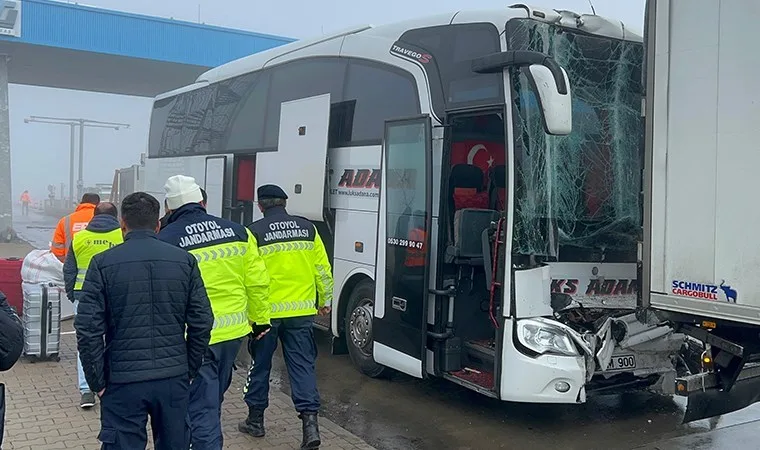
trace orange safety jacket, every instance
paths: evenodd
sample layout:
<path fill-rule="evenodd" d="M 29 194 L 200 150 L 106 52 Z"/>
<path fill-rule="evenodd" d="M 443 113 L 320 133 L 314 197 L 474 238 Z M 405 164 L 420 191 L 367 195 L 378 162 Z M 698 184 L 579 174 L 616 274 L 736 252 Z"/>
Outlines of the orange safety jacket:
<path fill-rule="evenodd" d="M 58 223 L 51 244 L 51 252 L 62 261 L 65 259 L 74 235 L 78 232 L 84 230 L 94 215 L 95 204 L 84 203 L 77 206 L 75 212 L 61 218 Z"/>
<path fill-rule="evenodd" d="M 404 265 L 407 267 L 417 267 L 424 266 L 425 262 L 425 254 L 426 250 L 424 247 L 424 243 L 426 240 L 426 235 L 425 231 L 419 228 L 415 228 L 410 231 L 409 236 L 410 245 L 407 249 Z M 411 246 L 412 243 L 422 243 L 422 247 L 418 248 L 415 246 Z"/>
<path fill-rule="evenodd" d="M 31 201 L 30 195 L 27 193 L 22 193 L 21 197 L 20 199 L 22 203 L 30 203 Z"/>

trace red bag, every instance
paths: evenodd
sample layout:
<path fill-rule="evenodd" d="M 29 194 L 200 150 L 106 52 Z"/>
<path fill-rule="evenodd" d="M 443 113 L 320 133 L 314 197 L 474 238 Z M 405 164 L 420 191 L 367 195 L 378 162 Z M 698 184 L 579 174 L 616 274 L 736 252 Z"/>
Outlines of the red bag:
<path fill-rule="evenodd" d="M 21 270 L 23 259 L 17 258 L 0 258 L 0 290 L 4 293 L 7 298 L 9 305 L 14 308 L 19 316 L 22 316 L 23 308 L 23 298 Z"/>

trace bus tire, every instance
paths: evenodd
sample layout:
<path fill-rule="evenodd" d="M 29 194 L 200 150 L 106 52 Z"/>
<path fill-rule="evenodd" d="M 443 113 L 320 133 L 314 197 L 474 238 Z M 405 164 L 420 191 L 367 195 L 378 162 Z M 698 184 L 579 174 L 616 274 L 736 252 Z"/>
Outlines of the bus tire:
<path fill-rule="evenodd" d="M 375 362 L 372 353 L 373 338 L 372 333 L 372 324 L 374 301 L 374 283 L 370 280 L 363 280 L 356 285 L 352 291 L 348 300 L 345 319 L 345 337 L 349 355 L 353 363 L 361 373 L 373 378 L 382 378 L 389 372 L 388 368 Z"/>

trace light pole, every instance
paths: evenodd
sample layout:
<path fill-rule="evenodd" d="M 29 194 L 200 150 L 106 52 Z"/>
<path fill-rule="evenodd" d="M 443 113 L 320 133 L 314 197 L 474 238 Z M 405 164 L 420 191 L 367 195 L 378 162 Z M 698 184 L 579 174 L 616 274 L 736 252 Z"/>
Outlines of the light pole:
<path fill-rule="evenodd" d="M 70 127 L 71 134 L 70 149 L 69 176 L 69 201 L 74 203 L 74 170 L 76 146 L 75 132 L 77 125 L 80 129 L 77 193 L 79 199 L 83 194 L 83 171 L 84 131 L 85 127 L 100 128 L 110 128 L 118 131 L 121 128 L 130 128 L 129 124 L 111 122 L 107 122 L 78 118 L 79 119 L 39 116 L 31 116 L 25 119 L 25 123 L 41 123 L 57 125 L 66 125 Z"/>

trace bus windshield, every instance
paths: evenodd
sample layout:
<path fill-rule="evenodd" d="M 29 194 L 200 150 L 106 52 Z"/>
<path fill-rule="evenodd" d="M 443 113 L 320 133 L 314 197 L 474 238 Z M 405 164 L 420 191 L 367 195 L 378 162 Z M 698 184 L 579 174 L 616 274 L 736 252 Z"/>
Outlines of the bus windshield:
<path fill-rule="evenodd" d="M 622 262 L 636 261 L 636 243 L 642 220 L 640 203 L 643 123 L 641 116 L 641 71 L 643 48 L 642 43 L 595 36 L 528 19 L 515 19 L 507 23 L 508 49 L 538 51 L 552 56 L 568 72 L 573 94 L 573 132 L 567 136 L 548 136 L 540 123 L 540 111 L 526 77 L 518 70 L 512 74 L 515 163 L 516 167 L 514 252 L 518 254 L 544 256 L 563 261 L 616 260 Z"/>

